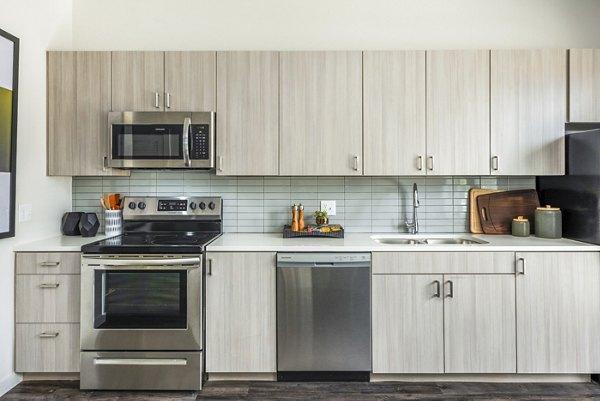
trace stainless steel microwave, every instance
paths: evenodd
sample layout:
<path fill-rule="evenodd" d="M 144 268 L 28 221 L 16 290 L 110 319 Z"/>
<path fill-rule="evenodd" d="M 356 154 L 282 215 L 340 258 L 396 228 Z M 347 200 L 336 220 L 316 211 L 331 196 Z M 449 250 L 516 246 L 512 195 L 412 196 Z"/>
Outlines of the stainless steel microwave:
<path fill-rule="evenodd" d="M 129 169 L 142 168 L 163 168 L 167 169 L 186 168 L 207 169 L 214 168 L 215 130 L 215 112 L 111 112 L 108 116 L 109 135 L 108 142 L 109 152 L 108 165 L 113 168 Z"/>

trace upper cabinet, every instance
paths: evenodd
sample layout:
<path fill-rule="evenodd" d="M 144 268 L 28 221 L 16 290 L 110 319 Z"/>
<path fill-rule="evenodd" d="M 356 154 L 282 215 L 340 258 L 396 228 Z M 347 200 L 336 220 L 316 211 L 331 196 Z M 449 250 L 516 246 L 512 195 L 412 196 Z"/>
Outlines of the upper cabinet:
<path fill-rule="evenodd" d="M 164 61 L 165 67 L 164 86 L 165 90 L 164 97 L 164 106 L 166 111 L 216 111 L 216 53 L 199 51 L 177 52 L 165 52 Z"/>
<path fill-rule="evenodd" d="M 164 52 L 117 51 L 112 53 L 112 111 L 155 111 L 164 110 Z"/>
<path fill-rule="evenodd" d="M 280 52 L 280 175 L 362 175 L 362 52 L 317 51 L 319 52 Z"/>
<path fill-rule="evenodd" d="M 491 51 L 491 159 L 492 175 L 564 175 L 564 124 L 566 120 L 567 100 L 567 51 L 558 49 L 544 50 L 503 50 Z"/>
<path fill-rule="evenodd" d="M 459 51 L 427 51 L 427 175 L 486 175 L 490 174 L 489 159 L 489 123 L 490 119 L 489 108 L 489 50 L 463 50 Z"/>
<path fill-rule="evenodd" d="M 363 59 L 364 159 L 364 175 L 372 176 L 383 175 L 423 175 L 427 172 L 424 167 L 426 151 L 426 110 L 425 51 L 366 51 Z"/>
<path fill-rule="evenodd" d="M 108 169 L 104 167 L 107 154 L 107 114 L 111 108 L 111 52 L 49 52 L 47 56 L 47 95 L 48 125 L 47 174 L 51 176 L 76 176 L 129 175 L 128 171 Z"/>
<path fill-rule="evenodd" d="M 573 49 L 569 51 L 569 107 L 569 120 L 573 122 L 600 122 L 600 49 Z"/>
<path fill-rule="evenodd" d="M 279 52 L 219 52 L 217 56 L 218 79 L 217 84 L 217 175 L 277 175 L 279 171 L 279 93 Z"/>

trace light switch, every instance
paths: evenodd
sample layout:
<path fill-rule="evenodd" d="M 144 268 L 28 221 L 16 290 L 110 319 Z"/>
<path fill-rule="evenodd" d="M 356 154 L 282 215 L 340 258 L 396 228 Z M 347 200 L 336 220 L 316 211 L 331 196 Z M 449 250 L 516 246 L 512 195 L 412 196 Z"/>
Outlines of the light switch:
<path fill-rule="evenodd" d="M 24 204 L 19 204 L 18 210 L 19 212 L 19 222 L 24 222 L 31 221 L 32 219 L 32 204 L 28 203 Z"/>

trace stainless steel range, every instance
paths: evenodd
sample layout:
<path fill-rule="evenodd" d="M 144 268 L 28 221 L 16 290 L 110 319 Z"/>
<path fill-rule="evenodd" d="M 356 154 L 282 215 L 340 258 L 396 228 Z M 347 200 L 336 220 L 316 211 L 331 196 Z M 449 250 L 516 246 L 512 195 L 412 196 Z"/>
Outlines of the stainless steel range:
<path fill-rule="evenodd" d="M 202 284 L 205 246 L 222 233 L 222 198 L 206 197 L 147 198 L 126 198 L 123 214 L 124 234 L 83 246 L 81 281 L 81 389 L 197 390 L 201 388 L 202 366 Z"/>

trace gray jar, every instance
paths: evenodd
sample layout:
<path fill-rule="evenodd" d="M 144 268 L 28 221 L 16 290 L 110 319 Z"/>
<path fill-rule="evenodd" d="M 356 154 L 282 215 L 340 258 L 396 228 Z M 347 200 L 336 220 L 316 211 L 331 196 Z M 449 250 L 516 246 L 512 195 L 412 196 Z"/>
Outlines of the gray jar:
<path fill-rule="evenodd" d="M 560 208 L 554 208 L 547 204 L 546 207 L 538 207 L 535 212 L 535 235 L 540 238 L 557 239 L 562 238 L 562 214 Z"/>
<path fill-rule="evenodd" d="M 528 237 L 530 234 L 530 225 L 529 220 L 522 216 L 518 216 L 518 217 L 512 220 L 512 235 L 518 237 Z"/>

